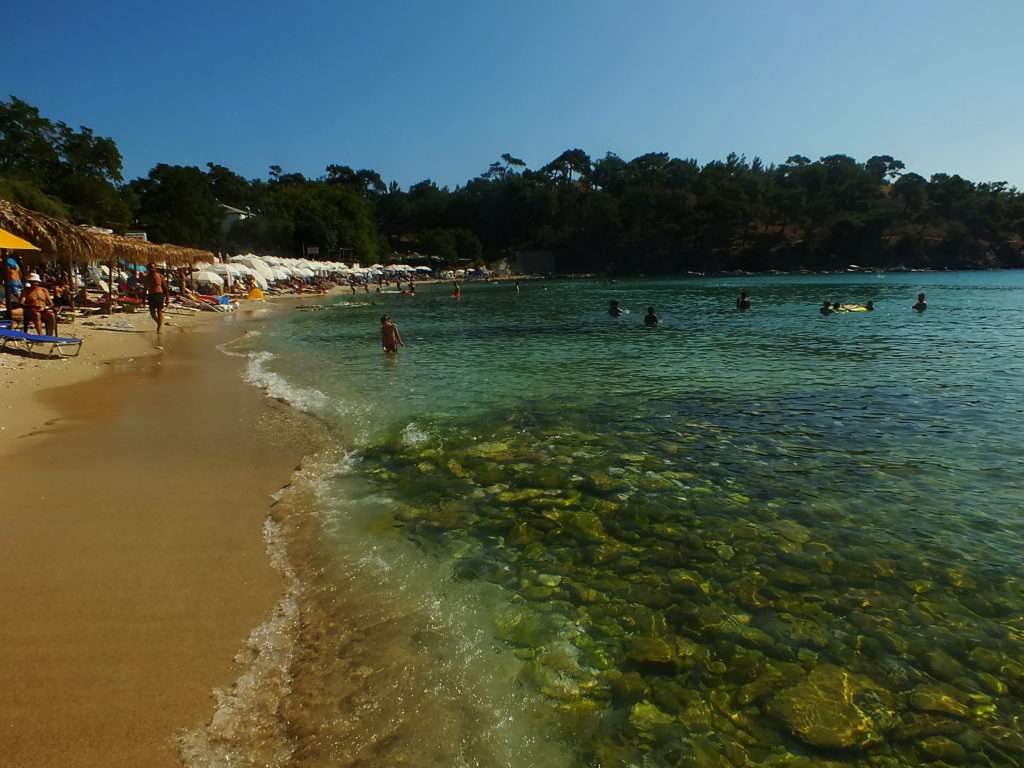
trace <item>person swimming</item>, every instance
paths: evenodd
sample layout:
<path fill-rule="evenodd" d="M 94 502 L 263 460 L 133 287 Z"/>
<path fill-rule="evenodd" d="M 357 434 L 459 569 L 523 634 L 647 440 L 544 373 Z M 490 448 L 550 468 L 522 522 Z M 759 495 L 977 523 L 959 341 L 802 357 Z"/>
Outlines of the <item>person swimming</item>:
<path fill-rule="evenodd" d="M 644 318 L 644 324 L 648 327 L 656 327 L 659 323 L 659 319 L 656 314 L 653 306 L 649 306 L 647 309 L 647 313 Z"/>
<path fill-rule="evenodd" d="M 616 300 L 611 300 L 609 304 L 608 314 L 613 317 L 619 317 L 624 314 L 624 310 L 619 306 L 619 302 Z"/>
<path fill-rule="evenodd" d="M 820 313 L 824 316 L 827 316 L 833 314 L 832 303 L 826 299 L 820 309 Z"/>
<path fill-rule="evenodd" d="M 742 291 L 739 296 L 736 302 L 736 306 L 738 310 L 743 311 L 749 310 L 751 307 L 751 302 L 746 292 Z"/>
<path fill-rule="evenodd" d="M 865 310 L 870 311 L 874 311 L 875 308 L 872 300 L 865 303 Z"/>
<path fill-rule="evenodd" d="M 913 305 L 912 309 L 918 312 L 924 312 L 927 308 L 927 304 L 926 297 L 924 293 L 919 293 L 917 297 L 917 302 Z"/>

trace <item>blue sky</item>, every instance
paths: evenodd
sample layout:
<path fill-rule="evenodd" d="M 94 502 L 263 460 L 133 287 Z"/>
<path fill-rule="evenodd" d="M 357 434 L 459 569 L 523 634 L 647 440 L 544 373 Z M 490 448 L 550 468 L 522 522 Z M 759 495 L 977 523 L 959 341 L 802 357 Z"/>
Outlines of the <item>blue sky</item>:
<path fill-rule="evenodd" d="M 536 168 L 571 146 L 597 157 L 610 150 L 626 158 L 652 150 L 706 162 L 733 151 L 779 163 L 792 154 L 893 155 L 920 173 L 951 172 L 976 180 L 1005 180 L 1024 189 L 1024 110 L 1020 34 L 1024 26 L 1024 2 L 770 0 L 710 1 L 503 0 L 378 2 L 335 0 L 143 3 L 118 0 L 92 4 L 60 1 L 8 8 L 0 57 L 0 96 L 14 94 L 40 107 L 46 115 L 114 137 L 125 157 L 126 177 L 143 176 L 154 163 L 225 164 L 246 176 L 265 176 L 270 164 L 317 177 L 330 162 L 372 168 L 405 186 L 425 178 L 453 186 L 480 173 L 506 150 Z"/>

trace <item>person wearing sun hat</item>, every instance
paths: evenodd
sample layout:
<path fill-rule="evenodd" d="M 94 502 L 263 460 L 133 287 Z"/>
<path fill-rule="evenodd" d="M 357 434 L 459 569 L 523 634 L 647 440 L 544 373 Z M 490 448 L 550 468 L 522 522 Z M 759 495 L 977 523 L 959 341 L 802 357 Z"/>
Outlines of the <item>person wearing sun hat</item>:
<path fill-rule="evenodd" d="M 30 324 L 34 325 L 36 334 L 42 335 L 44 323 L 47 335 L 54 335 L 56 328 L 56 317 L 52 299 L 46 288 L 42 286 L 40 274 L 33 272 L 27 276 L 27 286 L 22 292 L 20 300 L 23 308 L 26 333 Z"/>

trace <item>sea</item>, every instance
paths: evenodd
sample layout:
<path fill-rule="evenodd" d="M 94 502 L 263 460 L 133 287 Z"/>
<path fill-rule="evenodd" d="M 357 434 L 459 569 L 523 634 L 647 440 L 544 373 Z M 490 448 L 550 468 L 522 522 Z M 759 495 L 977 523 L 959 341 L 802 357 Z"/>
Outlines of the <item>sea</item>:
<path fill-rule="evenodd" d="M 422 285 L 413 298 L 391 290 L 294 302 L 254 326 L 225 351 L 246 357 L 246 381 L 307 415 L 323 440 L 277 497 L 265 532 L 273 560 L 285 576 L 287 594 L 241 655 L 246 671 L 231 690 L 222 691 L 211 725 L 183 736 L 182 751 L 192 766 L 638 767 L 1024 765 L 1024 271 L 624 280 L 590 279 L 465 283 L 457 300 L 450 285 Z M 381 315 L 391 314 L 406 343 L 397 355 L 384 355 L 378 338 Z M 874 311 L 820 315 L 822 301 L 876 305 Z M 752 309 L 736 310 L 738 292 L 749 292 Z M 648 305 L 661 319 L 657 328 L 642 323 Z M 928 294 L 925 313 L 911 310 L 919 291 Z M 612 299 L 627 310 L 621 318 L 608 315 Z"/>

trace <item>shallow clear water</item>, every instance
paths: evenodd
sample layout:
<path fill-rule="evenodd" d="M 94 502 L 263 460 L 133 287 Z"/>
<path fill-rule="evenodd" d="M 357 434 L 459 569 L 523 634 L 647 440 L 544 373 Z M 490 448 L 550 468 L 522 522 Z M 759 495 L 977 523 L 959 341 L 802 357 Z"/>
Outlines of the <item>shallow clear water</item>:
<path fill-rule="evenodd" d="M 337 448 L 311 462 L 298 485 L 315 514 L 290 532 L 289 552 L 305 580 L 305 622 L 293 667 L 294 687 L 283 709 L 295 765 L 760 765 L 912 765 L 937 760 L 995 766 L 1024 764 L 1024 489 L 1019 435 L 1024 425 L 1024 273 L 1001 272 L 730 279 L 524 282 L 517 297 L 509 284 L 469 284 L 455 302 L 446 286 L 423 286 L 416 298 L 378 294 L 330 297 L 321 311 L 289 310 L 251 340 L 250 379 L 322 420 Z M 408 344 L 394 359 L 380 353 L 377 323 L 391 312 Z M 816 309 L 824 301 L 875 302 L 878 310 L 822 318 Z M 930 307 L 923 315 L 910 310 L 917 291 L 927 291 Z M 741 288 L 753 294 L 750 313 L 732 308 Z M 642 327 L 646 305 L 655 305 L 663 325 Z M 631 311 L 617 320 L 606 314 L 613 297 Z"/>

